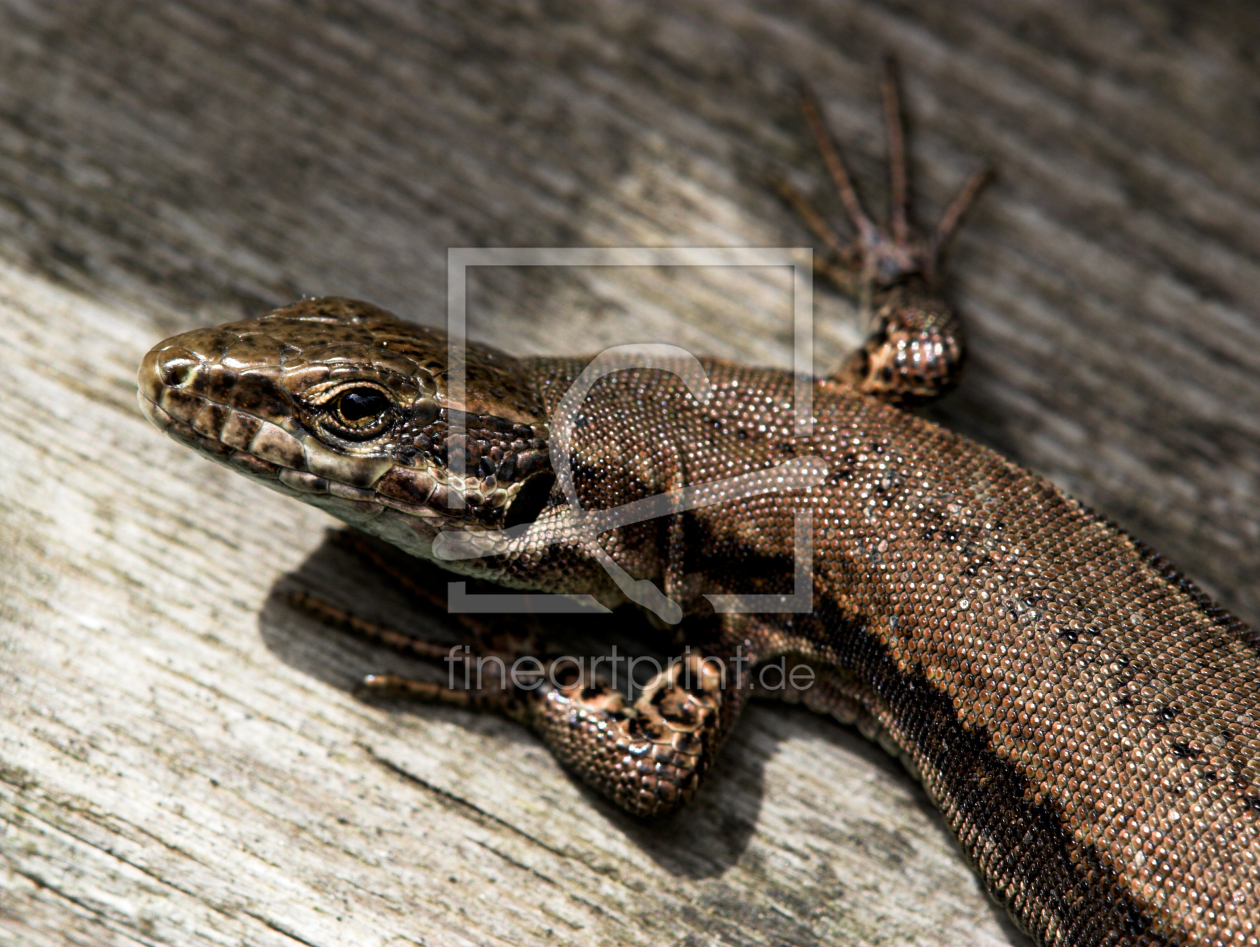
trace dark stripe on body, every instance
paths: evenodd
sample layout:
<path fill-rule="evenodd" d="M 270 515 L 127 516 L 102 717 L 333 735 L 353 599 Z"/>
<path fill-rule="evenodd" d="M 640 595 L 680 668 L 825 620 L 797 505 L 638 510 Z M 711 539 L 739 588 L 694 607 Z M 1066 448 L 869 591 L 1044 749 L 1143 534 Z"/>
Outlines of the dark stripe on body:
<path fill-rule="evenodd" d="M 908 748 L 949 824 L 989 888 L 1016 920 L 1042 941 L 1084 947 L 1091 945 L 1169 944 L 1151 930 L 1151 920 L 1123 894 L 1116 873 L 1101 863 L 1092 847 L 1076 842 L 1065 830 L 1057 807 L 1049 803 L 1031 805 L 1028 779 L 989 748 L 987 730 L 965 730 L 948 696 L 934 688 L 922 673 L 902 673 L 885 646 L 867 630 L 846 617 L 834 602 L 819 594 L 813 621 L 818 623 L 815 640 L 829 642 L 837 653 L 839 667 L 851 674 L 865 690 L 864 700 L 887 709 L 901 730 L 897 740 Z"/>

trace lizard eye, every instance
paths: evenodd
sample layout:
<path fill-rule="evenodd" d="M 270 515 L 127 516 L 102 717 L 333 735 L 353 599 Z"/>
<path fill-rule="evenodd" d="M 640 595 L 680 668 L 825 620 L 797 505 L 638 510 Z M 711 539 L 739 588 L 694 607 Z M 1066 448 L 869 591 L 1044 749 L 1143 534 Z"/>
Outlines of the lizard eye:
<path fill-rule="evenodd" d="M 393 419 L 394 405 L 390 398 L 378 388 L 365 385 L 357 385 L 340 392 L 329 401 L 326 410 L 326 417 L 335 433 L 350 439 L 368 439 L 376 436 L 386 429 Z"/>

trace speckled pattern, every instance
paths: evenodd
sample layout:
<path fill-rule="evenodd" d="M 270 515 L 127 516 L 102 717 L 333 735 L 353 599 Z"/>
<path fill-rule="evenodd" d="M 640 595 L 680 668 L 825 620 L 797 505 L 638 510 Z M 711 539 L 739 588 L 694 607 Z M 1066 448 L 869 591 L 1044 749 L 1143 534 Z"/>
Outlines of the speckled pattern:
<path fill-rule="evenodd" d="M 1048 483 L 981 446 L 834 381 L 815 384 L 815 434 L 793 438 L 790 374 L 706 361 L 714 397 L 701 406 L 675 376 L 658 370 L 624 371 L 596 383 L 574 428 L 573 475 L 584 509 L 608 508 L 684 485 L 709 483 L 807 456 L 821 458 L 829 472 L 823 485 L 732 501 L 602 533 L 600 548 L 635 577 L 650 579 L 683 603 L 703 654 L 728 657 L 742 646 L 760 663 L 786 654 L 815 668 L 819 683 L 791 696 L 880 737 L 924 782 L 995 896 L 1043 943 L 1256 943 L 1260 849 L 1260 639 L 1149 550 Z M 412 551 L 423 552 L 441 525 L 501 526 L 515 502 L 495 475 L 448 471 L 439 452 L 415 450 L 418 411 L 426 429 L 461 409 L 484 458 L 497 442 L 476 436 L 481 429 L 542 436 L 550 413 L 583 365 L 580 360 L 519 359 L 474 345 L 468 359 L 468 404 L 447 404 L 442 369 L 446 340 L 367 305 L 343 300 L 313 300 L 246 322 L 187 333 L 156 347 L 140 369 L 142 404 L 166 430 L 213 456 Z M 593 680 L 513 696 L 503 707 L 533 726 L 567 765 L 633 812 L 661 813 L 689 799 L 751 690 L 698 674 L 685 687 L 676 668 L 649 687 L 633 708 Z M 506 552 L 460 565 L 510 585 L 592 593 L 611 606 L 623 597 L 588 550 L 561 529 L 555 546 Z M 796 509 L 813 510 L 814 613 L 714 617 L 703 594 L 791 591 L 793 515 Z M 330 383 L 378 386 L 390 396 L 389 415 L 371 439 L 349 441 L 328 432 L 306 392 Z M 267 433 L 268 456 L 216 437 L 216 427 Z M 558 490 L 530 514 L 541 528 L 566 512 Z M 396 497 L 397 477 L 432 485 L 433 502 Z M 468 489 L 467 509 L 450 510 L 441 479 Z M 308 341 L 329 359 L 311 369 Z M 549 473 L 539 466 L 506 488 Z M 521 455 L 539 449 L 522 435 L 520 448 Z"/>

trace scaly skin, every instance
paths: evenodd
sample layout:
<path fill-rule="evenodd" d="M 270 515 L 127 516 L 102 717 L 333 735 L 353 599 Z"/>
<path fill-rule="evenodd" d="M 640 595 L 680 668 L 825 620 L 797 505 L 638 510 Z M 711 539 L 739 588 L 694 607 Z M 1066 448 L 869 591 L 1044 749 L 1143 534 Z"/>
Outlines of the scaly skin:
<path fill-rule="evenodd" d="M 702 359 L 712 397 L 697 401 L 678 374 L 647 367 L 606 376 L 582 399 L 579 419 L 561 418 L 557 408 L 588 360 L 513 357 L 483 346 L 468 345 L 465 398 L 455 402 L 447 389 L 447 339 L 361 302 L 338 299 L 307 300 L 256 319 L 182 334 L 155 347 L 139 369 L 141 405 L 152 421 L 182 442 L 418 556 L 433 557 L 441 530 L 464 530 L 452 548 L 483 545 L 489 554 L 448 564 L 518 589 L 587 594 L 612 607 L 627 597 L 602 560 L 658 587 L 681 606 L 697 650 L 658 677 L 635 703 L 581 673 L 549 685 L 466 692 L 383 678 L 378 683 L 418 695 L 501 710 L 531 726 L 572 771 L 633 813 L 660 814 L 688 801 L 749 696 L 769 688 L 754 672 L 782 655 L 810 669 L 814 682 L 778 692 L 876 735 L 921 779 L 991 892 L 1042 944 L 1260 944 L 1260 637 L 1214 604 L 1166 561 L 1037 475 L 889 403 L 925 398 L 953 383 L 962 349 L 951 347 L 956 325 L 922 264 L 871 276 L 879 241 L 864 237 L 851 253 L 879 322 L 873 341 L 839 378 L 813 384 L 813 433 L 794 435 L 790 374 Z M 599 510 L 799 462 L 822 475 L 787 478 L 777 491 L 735 496 L 587 535 L 574 528 L 558 465 L 556 430 L 565 427 L 575 495 L 584 510 Z M 705 595 L 792 593 L 796 522 L 806 522 L 812 545 L 812 612 L 794 614 L 716 614 Z"/>

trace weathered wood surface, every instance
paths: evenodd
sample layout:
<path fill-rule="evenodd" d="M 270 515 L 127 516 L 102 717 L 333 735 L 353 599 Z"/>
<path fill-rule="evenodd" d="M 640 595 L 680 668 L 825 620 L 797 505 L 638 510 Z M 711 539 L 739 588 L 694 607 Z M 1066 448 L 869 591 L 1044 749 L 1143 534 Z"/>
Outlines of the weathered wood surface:
<path fill-rule="evenodd" d="M 935 416 L 1053 478 L 1166 553 L 1247 620 L 1260 620 L 1260 75 L 1260 9 L 1235 4 L 437 5 L 431 7 L 101 3 L 0 5 L 0 801 L 0 944 L 1020 943 L 1020 936 L 983 894 L 923 793 L 895 764 L 852 732 L 789 706 L 753 707 L 692 811 L 660 826 L 628 820 L 566 777 L 531 737 L 506 723 L 444 709 L 365 706 L 349 692 L 357 676 L 395 661 L 294 615 L 275 596 L 286 583 L 320 584 L 339 600 L 402 623 L 421 621 L 322 536 L 329 520 L 195 457 L 149 428 L 134 407 L 133 368 L 154 340 L 194 324 L 253 314 L 307 292 L 358 295 L 435 325 L 444 319 L 448 246 L 793 245 L 805 235 L 762 184 L 766 164 L 801 165 L 803 181 L 822 184 L 792 103 L 795 73 L 813 81 L 869 195 L 883 195 L 877 56 L 892 48 L 902 57 L 925 218 L 985 159 L 1002 172 L 957 245 L 955 295 L 969 322 L 974 360 L 964 387 Z M 787 280 L 755 271 L 479 271 L 472 280 L 471 332 L 519 352 L 593 350 L 615 341 L 647 339 L 764 363 L 789 364 Z M 850 308 L 819 292 L 819 365 L 831 365 L 859 334 Z"/>

